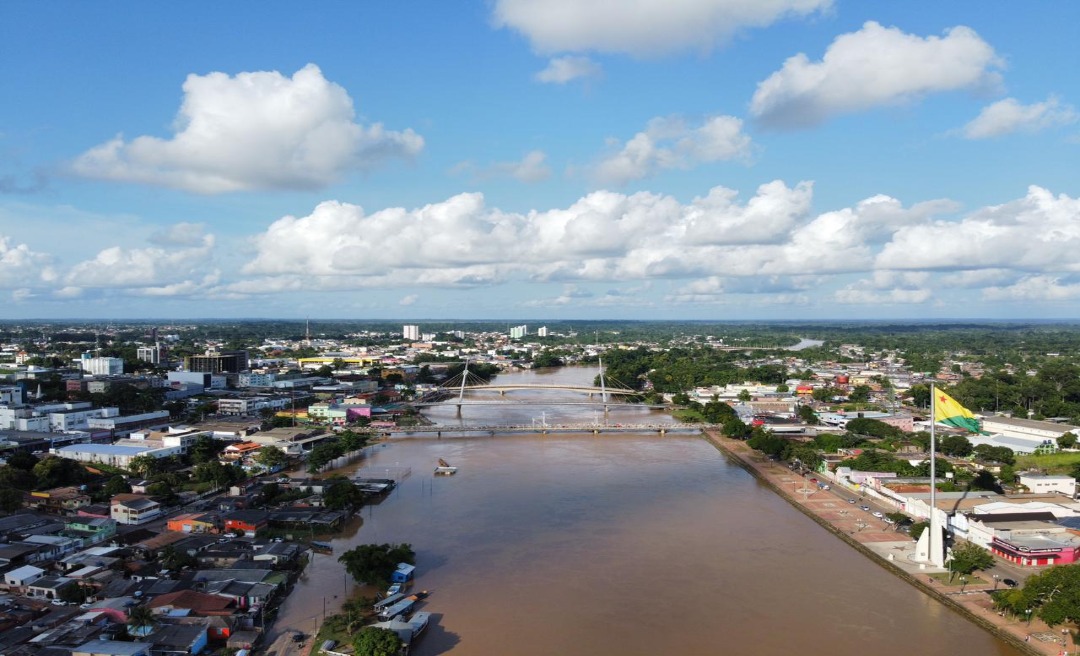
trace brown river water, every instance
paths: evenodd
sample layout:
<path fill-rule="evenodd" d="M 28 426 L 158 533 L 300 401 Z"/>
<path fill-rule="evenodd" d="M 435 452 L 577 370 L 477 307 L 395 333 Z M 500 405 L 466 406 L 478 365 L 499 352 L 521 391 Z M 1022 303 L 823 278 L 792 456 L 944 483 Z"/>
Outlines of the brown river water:
<path fill-rule="evenodd" d="M 395 439 L 370 449 L 367 458 L 341 471 L 411 472 L 385 501 L 369 507 L 333 542 L 334 556 L 317 555 L 285 604 L 272 633 L 292 628 L 309 632 L 325 612 L 332 614 L 346 594 L 356 591 L 335 557 L 358 543 L 409 542 L 417 553 L 417 588 L 431 592 L 422 609 L 433 613 L 432 623 L 412 648 L 411 655 L 488 655 L 827 654 L 841 656 L 936 654 L 1015 655 L 1021 653 L 895 577 L 815 524 L 698 436 L 683 435 L 579 433 Z M 515 424 L 604 421 L 588 406 L 530 406 L 465 408 L 460 421 L 452 408 L 439 407 L 426 414 L 436 423 Z M 580 383 L 591 380 L 593 373 L 577 369 L 499 376 L 499 381 Z M 658 412 L 639 408 L 611 410 L 610 423 L 657 423 L 671 420 Z M 455 476 L 435 477 L 432 473 L 439 457 L 460 468 Z M 549 392 L 513 392 L 513 398 L 565 398 Z"/>

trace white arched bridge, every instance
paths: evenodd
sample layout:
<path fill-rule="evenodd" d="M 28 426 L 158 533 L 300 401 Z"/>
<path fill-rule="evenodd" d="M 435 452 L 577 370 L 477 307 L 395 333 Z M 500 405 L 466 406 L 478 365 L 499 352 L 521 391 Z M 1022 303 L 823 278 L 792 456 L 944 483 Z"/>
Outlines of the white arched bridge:
<path fill-rule="evenodd" d="M 599 387 L 575 384 L 492 383 L 469 372 L 466 360 L 464 371 L 441 385 L 436 393 L 413 403 L 417 407 L 452 404 L 456 406 L 459 413 L 462 407 L 468 405 L 578 405 L 601 406 L 607 411 L 610 405 L 622 405 L 628 398 L 644 396 L 642 392 L 622 385 L 610 386 L 606 380 L 601 362 L 598 369 Z M 542 400 L 528 399 L 506 399 L 506 393 L 516 391 L 552 391 L 585 394 L 590 398 L 599 397 L 597 401 Z M 494 392 L 505 398 L 497 400 L 466 399 L 467 394 Z M 637 407 L 666 407 L 661 405 L 633 404 Z"/>

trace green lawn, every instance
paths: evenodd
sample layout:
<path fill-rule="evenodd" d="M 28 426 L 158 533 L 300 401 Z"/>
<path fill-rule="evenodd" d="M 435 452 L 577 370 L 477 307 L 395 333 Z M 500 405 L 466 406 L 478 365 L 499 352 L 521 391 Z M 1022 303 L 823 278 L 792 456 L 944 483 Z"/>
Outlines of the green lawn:
<path fill-rule="evenodd" d="M 935 580 L 935 584 L 959 588 L 965 585 L 982 585 L 987 583 L 987 581 L 973 574 L 966 577 L 967 579 L 966 583 L 961 580 L 961 575 L 954 575 L 950 584 L 950 574 L 947 572 L 943 573 L 937 573 L 928 575 Z"/>
<path fill-rule="evenodd" d="M 1037 454 L 1018 456 L 1015 469 L 1019 471 L 1030 468 L 1044 469 L 1052 473 L 1068 473 L 1076 464 L 1080 463 L 1080 452 L 1062 452 L 1051 454 Z"/>

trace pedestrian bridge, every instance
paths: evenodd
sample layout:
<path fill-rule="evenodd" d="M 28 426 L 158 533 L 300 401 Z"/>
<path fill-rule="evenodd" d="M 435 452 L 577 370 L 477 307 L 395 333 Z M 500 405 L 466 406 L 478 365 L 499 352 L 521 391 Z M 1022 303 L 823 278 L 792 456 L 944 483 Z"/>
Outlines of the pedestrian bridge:
<path fill-rule="evenodd" d="M 704 430 L 712 428 L 717 429 L 721 426 L 712 424 L 670 423 L 661 424 L 657 423 L 607 424 L 594 423 L 588 424 L 558 424 L 534 423 L 533 424 L 445 425 L 386 428 L 380 434 L 392 437 L 413 435 L 441 437 L 445 435 L 474 434 L 501 434 L 524 433 L 542 434 L 561 433 L 637 433 L 654 432 L 663 435 L 670 433 L 699 433 Z"/>

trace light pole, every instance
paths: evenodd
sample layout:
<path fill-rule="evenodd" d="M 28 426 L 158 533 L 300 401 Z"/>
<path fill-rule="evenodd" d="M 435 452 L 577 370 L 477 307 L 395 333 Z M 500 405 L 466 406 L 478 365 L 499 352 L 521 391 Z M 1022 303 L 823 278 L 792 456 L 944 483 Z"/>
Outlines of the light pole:
<path fill-rule="evenodd" d="M 961 576 L 961 581 L 962 585 L 961 589 L 961 593 L 963 593 L 966 586 L 967 580 L 967 576 Z"/>
<path fill-rule="evenodd" d="M 993 574 L 992 576 L 994 580 L 994 588 L 995 592 L 997 590 L 1000 577 L 998 574 Z"/>
<path fill-rule="evenodd" d="M 1027 616 L 1027 626 L 1030 627 L 1031 621 L 1032 611 L 1033 610 L 1029 608 L 1025 610 L 1025 612 Z"/>

